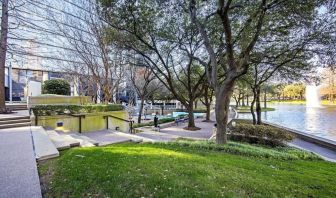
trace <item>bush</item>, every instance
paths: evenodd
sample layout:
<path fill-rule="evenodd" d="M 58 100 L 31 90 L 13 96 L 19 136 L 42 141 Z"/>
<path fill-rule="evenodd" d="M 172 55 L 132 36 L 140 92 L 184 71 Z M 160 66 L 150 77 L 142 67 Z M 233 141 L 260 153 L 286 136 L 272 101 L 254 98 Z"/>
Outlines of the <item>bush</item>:
<path fill-rule="evenodd" d="M 62 79 L 51 79 L 53 80 L 48 80 L 43 83 L 43 93 L 46 94 L 51 94 L 66 95 L 70 95 L 70 84 L 66 81 Z"/>
<path fill-rule="evenodd" d="M 41 105 L 35 106 L 32 110 L 35 116 L 43 116 L 69 114 L 87 113 L 100 112 L 118 111 L 123 110 L 123 106 L 121 105 L 114 104 L 111 104 L 107 105 Z"/>
<path fill-rule="evenodd" d="M 147 126 L 154 126 L 154 122 L 152 121 L 145 123 L 138 123 L 133 125 L 133 128 L 137 128 Z M 175 118 L 163 118 L 159 119 L 158 123 L 161 124 L 175 121 Z"/>
<path fill-rule="evenodd" d="M 231 133 L 230 138 L 230 139 L 238 141 L 243 141 L 251 143 L 255 143 L 264 144 L 272 146 L 283 145 L 284 142 L 292 140 L 296 137 L 294 135 L 283 129 L 265 125 L 256 125 L 245 123 L 237 123 L 237 125 L 236 126 L 231 128 L 232 135 Z"/>
<path fill-rule="evenodd" d="M 193 113 L 206 113 L 206 109 L 195 109 L 194 108 Z M 180 112 L 184 112 L 188 113 L 189 112 L 185 109 L 177 109 L 173 111 Z"/>

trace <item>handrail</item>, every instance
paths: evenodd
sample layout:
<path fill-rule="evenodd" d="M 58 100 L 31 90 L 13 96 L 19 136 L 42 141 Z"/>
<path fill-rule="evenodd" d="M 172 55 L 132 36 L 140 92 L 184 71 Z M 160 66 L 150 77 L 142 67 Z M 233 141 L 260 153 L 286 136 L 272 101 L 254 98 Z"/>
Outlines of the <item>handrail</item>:
<path fill-rule="evenodd" d="M 108 119 L 109 117 L 113 118 L 126 122 L 128 122 L 130 126 L 129 132 L 132 133 L 133 133 L 133 125 L 134 121 L 130 120 L 132 121 L 128 120 L 114 116 L 110 115 L 104 115 L 103 118 L 106 119 L 106 126 L 107 130 L 109 128 L 108 123 Z"/>
<path fill-rule="evenodd" d="M 82 118 L 85 118 L 85 114 L 65 114 L 73 117 L 75 117 L 79 118 L 79 133 L 82 133 Z"/>
<path fill-rule="evenodd" d="M 135 122 L 133 121 L 132 121 L 121 118 L 115 116 L 109 115 L 105 115 L 102 117 L 107 118 L 105 117 L 110 117 L 120 120 L 127 122 Z"/>

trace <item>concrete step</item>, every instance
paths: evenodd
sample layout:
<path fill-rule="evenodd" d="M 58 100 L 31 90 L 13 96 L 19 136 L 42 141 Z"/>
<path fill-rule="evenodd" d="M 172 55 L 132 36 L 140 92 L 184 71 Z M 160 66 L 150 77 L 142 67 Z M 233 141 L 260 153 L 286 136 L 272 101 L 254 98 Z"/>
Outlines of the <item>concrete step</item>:
<path fill-rule="evenodd" d="M 155 142 L 151 139 L 138 136 L 135 134 L 133 134 L 121 132 L 114 131 L 113 133 L 117 134 L 117 135 L 125 137 L 130 138 L 132 142 L 140 143 L 141 142 Z"/>
<path fill-rule="evenodd" d="M 16 120 L 9 120 L 1 121 L 0 119 L 0 125 L 9 124 L 20 123 L 31 122 L 31 120 L 29 119 L 20 119 Z"/>
<path fill-rule="evenodd" d="M 89 132 L 83 133 L 83 135 L 88 137 L 93 140 L 99 143 L 98 146 L 104 146 L 112 144 L 122 143 L 127 142 L 132 142 L 132 138 L 124 136 L 119 135 L 116 133 L 112 132 L 109 130 L 101 130 L 103 131 Z"/>
<path fill-rule="evenodd" d="M 4 124 L 0 125 L 0 129 L 6 129 L 11 128 L 22 127 L 31 126 L 31 122 L 24 122 L 22 123 L 18 123 L 8 124 Z"/>
<path fill-rule="evenodd" d="M 92 147 L 100 145 L 98 144 L 100 143 L 86 136 L 82 135 L 81 135 L 78 133 L 69 133 L 69 135 L 75 139 L 80 142 L 80 147 Z"/>
<path fill-rule="evenodd" d="M 38 126 L 32 126 L 31 129 L 34 146 L 35 154 L 37 160 L 43 160 L 52 158 L 57 157 L 59 156 L 59 152 L 53 143 L 49 138 L 48 134 L 47 133 L 42 127 Z"/>
<path fill-rule="evenodd" d="M 27 109 L 27 104 L 15 104 L 11 105 L 6 105 L 6 108 L 8 108 L 15 111 L 16 110 L 27 110 L 28 108 Z"/>
<path fill-rule="evenodd" d="M 131 142 L 131 140 L 126 138 L 127 139 L 119 139 L 115 138 L 117 139 L 111 141 L 107 141 L 99 142 L 99 145 L 97 146 L 105 146 L 113 144 L 117 144 L 122 143 Z"/>
<path fill-rule="evenodd" d="M 10 115 L 9 117 L 1 118 L 0 117 L 0 121 L 4 121 L 17 120 L 25 120 L 30 119 L 30 116 L 14 116 Z"/>
<path fill-rule="evenodd" d="M 139 133 L 138 133 L 135 135 L 139 138 L 143 138 L 143 141 L 146 142 L 166 142 L 174 140 L 180 137 L 180 136 L 164 133 L 153 131 L 144 131 Z"/>
<path fill-rule="evenodd" d="M 48 135 L 50 139 L 58 150 L 63 150 L 67 149 L 71 147 L 75 147 L 80 145 L 80 142 L 71 136 L 63 133 L 64 134 L 57 133 L 56 131 L 52 130 L 47 130 L 46 132 Z"/>

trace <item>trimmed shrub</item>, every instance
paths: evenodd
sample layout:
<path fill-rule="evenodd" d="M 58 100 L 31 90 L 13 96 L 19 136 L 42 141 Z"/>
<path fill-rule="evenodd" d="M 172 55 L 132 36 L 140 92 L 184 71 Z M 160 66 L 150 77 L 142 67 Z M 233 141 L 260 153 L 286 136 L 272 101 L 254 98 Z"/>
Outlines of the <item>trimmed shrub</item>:
<path fill-rule="evenodd" d="M 71 114 L 88 113 L 101 112 L 118 111 L 123 110 L 123 106 L 122 105 L 114 104 L 110 104 L 108 105 L 41 105 L 35 106 L 32 110 L 35 116 L 45 116 L 54 115 Z"/>
<path fill-rule="evenodd" d="M 194 108 L 193 113 L 206 113 L 206 109 L 195 109 Z M 189 112 L 185 109 L 177 109 L 173 111 L 180 112 L 184 112 L 188 113 Z"/>
<path fill-rule="evenodd" d="M 133 125 L 133 128 L 137 128 L 147 126 L 154 126 L 154 121 L 149 121 L 151 122 L 143 123 L 138 123 Z M 175 121 L 175 118 L 163 118 L 159 119 L 158 123 L 161 124 Z"/>
<path fill-rule="evenodd" d="M 296 137 L 295 136 L 289 132 L 283 129 L 274 127 L 273 126 L 263 125 L 256 125 L 244 123 L 237 123 L 237 125 L 236 126 L 231 128 L 231 133 L 229 137 L 231 140 L 262 144 L 273 146 L 283 145 L 285 143 L 284 142 L 292 140 Z"/>
<path fill-rule="evenodd" d="M 66 95 L 70 95 L 70 84 L 66 81 L 62 79 L 50 79 L 52 80 L 48 80 L 43 83 L 43 94 L 49 94 Z"/>

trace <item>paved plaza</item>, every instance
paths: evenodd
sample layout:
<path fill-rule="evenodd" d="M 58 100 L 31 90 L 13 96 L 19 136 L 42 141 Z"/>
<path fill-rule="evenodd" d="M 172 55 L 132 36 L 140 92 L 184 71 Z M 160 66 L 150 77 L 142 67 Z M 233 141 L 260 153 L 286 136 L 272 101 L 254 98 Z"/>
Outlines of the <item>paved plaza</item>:
<path fill-rule="evenodd" d="M 41 197 L 41 192 L 39 178 L 36 163 L 35 155 L 33 147 L 32 139 L 30 131 L 30 127 L 19 127 L 21 128 L 5 129 L 0 130 L 0 179 L 0 197 L 5 198 L 29 198 L 36 198 Z"/>

